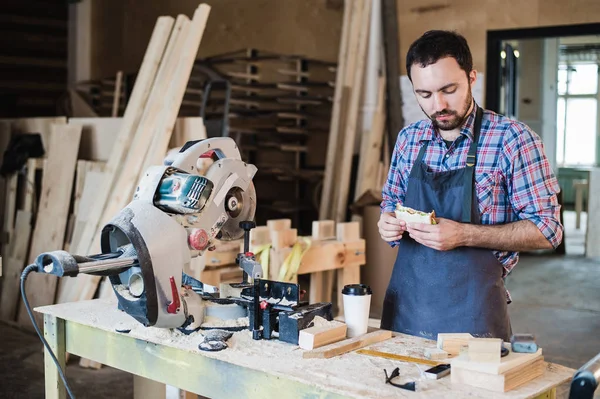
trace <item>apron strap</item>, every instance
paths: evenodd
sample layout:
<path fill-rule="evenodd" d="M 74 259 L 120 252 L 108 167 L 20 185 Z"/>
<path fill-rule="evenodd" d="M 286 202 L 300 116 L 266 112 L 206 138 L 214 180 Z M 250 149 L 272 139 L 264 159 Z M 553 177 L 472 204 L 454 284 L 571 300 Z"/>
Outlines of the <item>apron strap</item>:
<path fill-rule="evenodd" d="M 473 140 L 468 151 L 466 163 L 466 173 L 464 173 L 464 177 L 465 197 L 463 201 L 462 212 L 462 223 L 471 223 L 472 219 L 472 212 L 471 212 L 473 200 L 473 192 L 475 171 L 475 167 L 477 159 L 477 153 L 478 141 L 479 139 L 483 113 L 481 108 L 477 107 L 476 115 L 474 124 L 473 135 Z"/>
<path fill-rule="evenodd" d="M 422 162 L 424 158 L 425 153 L 429 143 L 429 140 L 425 140 L 419 151 L 418 155 L 414 163 L 410 173 L 408 177 L 415 177 L 417 176 L 420 169 L 419 167 Z"/>

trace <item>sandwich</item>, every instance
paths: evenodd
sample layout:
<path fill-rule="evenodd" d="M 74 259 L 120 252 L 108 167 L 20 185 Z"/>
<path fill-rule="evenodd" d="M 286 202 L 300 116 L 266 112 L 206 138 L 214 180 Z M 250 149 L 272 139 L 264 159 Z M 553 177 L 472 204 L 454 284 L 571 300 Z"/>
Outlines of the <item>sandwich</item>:
<path fill-rule="evenodd" d="M 421 223 L 434 225 L 436 224 L 435 215 L 435 210 L 428 213 L 416 210 L 409 207 L 402 206 L 399 204 L 396 205 L 395 214 L 397 219 L 403 220 L 407 223 Z"/>

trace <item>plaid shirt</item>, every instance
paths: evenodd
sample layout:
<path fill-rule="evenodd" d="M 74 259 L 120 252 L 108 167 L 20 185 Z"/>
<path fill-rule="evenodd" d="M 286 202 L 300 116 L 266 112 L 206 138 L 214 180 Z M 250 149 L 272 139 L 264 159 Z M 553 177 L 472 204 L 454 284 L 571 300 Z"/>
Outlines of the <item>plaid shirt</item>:
<path fill-rule="evenodd" d="M 484 110 L 477 152 L 477 162 L 475 171 L 476 189 L 482 225 L 511 223 L 520 220 L 531 220 L 555 248 L 560 244 L 564 230 L 560 222 L 560 208 L 556 195 L 559 191 L 559 185 L 545 156 L 541 139 L 528 126 L 488 110 Z M 464 168 L 469 147 L 473 139 L 473 127 L 476 110 L 475 106 L 462 129 L 459 136 L 448 149 L 441 136 L 435 132 L 429 119 L 419 121 L 404 128 L 398 136 L 392 157 L 390 170 L 382 192 L 383 200 L 381 204 L 382 212 L 393 212 L 397 203 L 403 204 L 409 175 L 423 140 L 430 140 L 423 160 L 433 172 Z M 518 261 L 518 252 L 492 251 L 504 268 L 503 276 L 508 275 Z M 393 247 L 399 242 L 392 242 Z"/>

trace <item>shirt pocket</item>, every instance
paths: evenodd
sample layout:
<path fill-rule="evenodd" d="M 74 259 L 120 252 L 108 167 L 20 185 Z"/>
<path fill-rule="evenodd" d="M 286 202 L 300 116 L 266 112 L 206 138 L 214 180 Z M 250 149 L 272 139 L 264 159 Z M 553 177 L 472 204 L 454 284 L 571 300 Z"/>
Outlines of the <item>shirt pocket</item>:
<path fill-rule="evenodd" d="M 483 219 L 489 220 L 490 216 L 496 223 L 500 212 L 501 213 L 505 210 L 507 195 L 502 173 L 495 171 L 488 171 L 476 175 L 476 189 L 479 205 L 479 209 Z"/>

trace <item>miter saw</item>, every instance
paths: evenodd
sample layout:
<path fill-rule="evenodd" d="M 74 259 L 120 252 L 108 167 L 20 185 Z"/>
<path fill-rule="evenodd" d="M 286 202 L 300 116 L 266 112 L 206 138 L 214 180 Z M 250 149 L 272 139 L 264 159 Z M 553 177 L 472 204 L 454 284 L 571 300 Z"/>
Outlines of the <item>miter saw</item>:
<path fill-rule="evenodd" d="M 316 315 L 332 320 L 331 303 L 310 304 L 301 300 L 301 292 L 298 284 L 274 281 L 264 279 L 261 265 L 249 250 L 249 238 L 256 207 L 256 194 L 252 180 L 257 170 L 256 166 L 243 162 L 235 141 L 226 137 L 187 142 L 172 159 L 159 166 L 151 166 L 141 178 L 132 201 L 103 228 L 101 234 L 101 254 L 89 256 L 74 255 L 64 251 L 45 252 L 38 256 L 31 270 L 61 276 L 75 276 L 80 273 L 108 276 L 118 300 L 119 307 L 145 326 L 176 328 L 187 333 L 201 329 L 206 316 L 223 320 L 248 317 L 248 327 L 253 333 L 254 340 L 275 338 L 297 344 L 299 331 L 307 326 Z M 184 268 L 195 257 L 212 248 L 216 240 L 235 240 L 244 236 L 244 250 L 238 256 L 236 262 L 243 270 L 243 280 L 239 283 L 211 287 L 183 273 Z M 200 174 L 199 160 L 210 162 L 204 174 Z"/>

